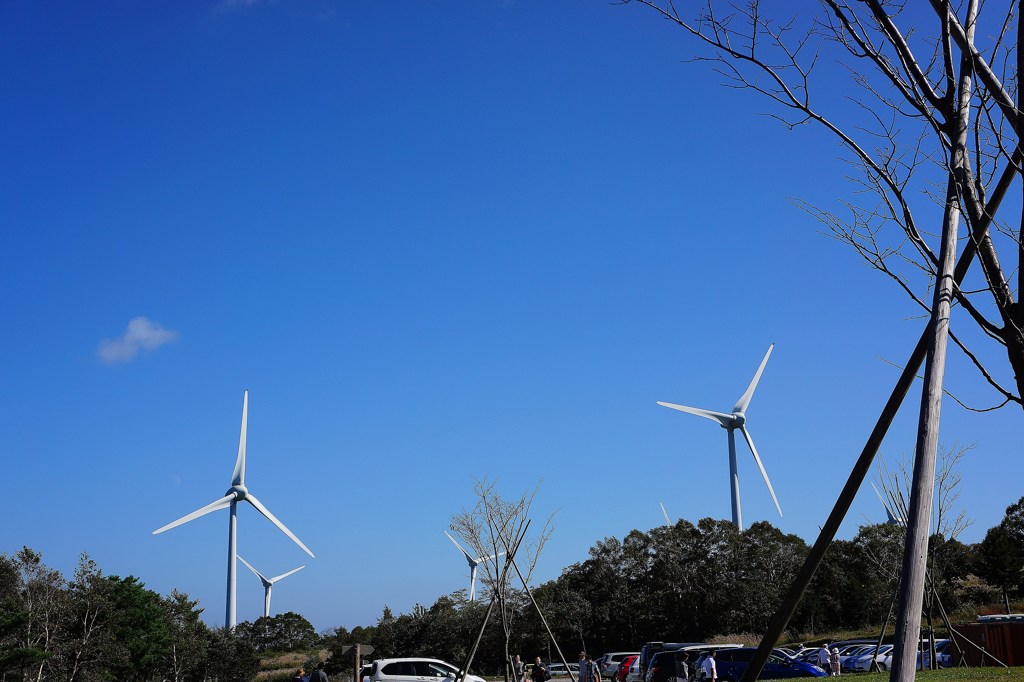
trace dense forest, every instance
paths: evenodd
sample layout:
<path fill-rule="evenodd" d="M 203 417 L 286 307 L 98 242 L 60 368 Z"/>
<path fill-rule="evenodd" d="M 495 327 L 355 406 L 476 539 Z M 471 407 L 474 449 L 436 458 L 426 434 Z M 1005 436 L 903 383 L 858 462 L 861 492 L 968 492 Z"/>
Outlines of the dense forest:
<path fill-rule="evenodd" d="M 166 597 L 147 589 L 136 577 L 107 576 L 85 555 L 70 579 L 47 567 L 38 553 L 25 548 L 0 560 L 0 682 L 118 680 L 123 681 L 228 682 L 254 679 L 262 654 L 298 650 L 327 661 L 328 673 L 350 668 L 342 649 L 355 642 L 374 645 L 374 657 L 429 655 L 462 664 L 478 632 L 487 607 L 486 599 L 470 602 L 462 590 L 396 616 L 386 605 L 377 623 L 352 629 L 338 628 L 319 633 L 300 614 L 288 613 L 241 624 L 232 632 L 205 626 L 198 603 L 177 590 Z M 567 567 L 558 578 L 534 588 L 534 595 L 567 656 L 584 647 L 593 652 L 632 649 L 649 640 L 701 641 L 719 636 L 761 632 L 808 550 L 805 541 L 760 521 L 741 533 L 729 522 L 706 518 L 695 525 L 687 521 L 596 542 L 585 561 Z M 835 541 L 792 623 L 793 634 L 803 636 L 881 625 L 896 585 L 903 544 L 903 528 L 895 524 L 863 525 L 851 540 Z M 1024 597 L 1024 496 L 978 544 L 968 545 L 936 535 L 931 539 L 929 564 L 935 591 L 926 602 L 926 616 L 933 617 L 937 598 L 956 622 L 971 621 L 977 613 L 1012 609 L 1013 601 Z M 527 594 L 517 592 L 511 648 L 526 657 L 557 658 Z M 484 674 L 502 669 L 503 631 L 494 621 L 485 632 L 473 668 Z"/>

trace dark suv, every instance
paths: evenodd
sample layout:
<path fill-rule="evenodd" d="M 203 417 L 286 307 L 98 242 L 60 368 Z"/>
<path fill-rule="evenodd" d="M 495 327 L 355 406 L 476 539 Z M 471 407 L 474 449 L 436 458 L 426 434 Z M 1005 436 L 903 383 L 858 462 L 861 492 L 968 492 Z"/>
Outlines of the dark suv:
<path fill-rule="evenodd" d="M 681 663 L 685 654 L 688 670 L 688 677 L 693 678 L 694 654 L 681 650 L 664 650 L 656 653 L 650 661 L 649 674 L 646 682 L 666 682 L 673 677 L 681 677 Z"/>
<path fill-rule="evenodd" d="M 791 657 L 776 649 L 770 655 L 759 677 L 760 680 L 783 679 L 801 677 L 827 677 L 826 673 L 816 666 Z M 756 650 L 752 647 L 718 650 L 716 657 L 716 669 L 718 678 L 723 682 L 736 682 L 741 679 Z"/>

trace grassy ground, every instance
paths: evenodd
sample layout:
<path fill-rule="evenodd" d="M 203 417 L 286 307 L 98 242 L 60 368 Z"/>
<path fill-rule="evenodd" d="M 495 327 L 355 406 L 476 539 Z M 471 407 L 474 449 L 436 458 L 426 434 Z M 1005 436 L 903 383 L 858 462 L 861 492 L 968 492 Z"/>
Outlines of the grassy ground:
<path fill-rule="evenodd" d="M 1019 682 L 1024 680 L 1024 667 L 1003 668 L 999 667 L 985 667 L 983 668 L 956 668 L 934 671 L 918 671 L 916 679 L 922 682 L 1006 682 L 1012 681 Z M 888 682 L 890 672 L 843 676 L 849 681 L 853 678 L 859 682 Z"/>

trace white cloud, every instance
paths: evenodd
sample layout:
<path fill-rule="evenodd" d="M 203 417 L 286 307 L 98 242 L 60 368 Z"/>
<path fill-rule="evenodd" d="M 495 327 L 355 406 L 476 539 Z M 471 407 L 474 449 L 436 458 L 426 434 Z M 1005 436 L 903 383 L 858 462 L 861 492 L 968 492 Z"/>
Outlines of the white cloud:
<path fill-rule="evenodd" d="M 137 317 L 130 320 L 124 333 L 116 339 L 106 339 L 101 342 L 97 353 L 100 360 L 105 363 L 112 364 L 132 361 L 141 350 L 151 351 L 178 338 L 178 333 L 174 331 L 165 329 L 159 324 L 144 317 Z"/>

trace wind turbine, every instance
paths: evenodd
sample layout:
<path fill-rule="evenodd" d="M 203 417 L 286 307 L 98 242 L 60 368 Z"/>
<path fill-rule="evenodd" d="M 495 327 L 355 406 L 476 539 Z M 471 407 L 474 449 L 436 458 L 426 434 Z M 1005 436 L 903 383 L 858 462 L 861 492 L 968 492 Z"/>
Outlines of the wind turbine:
<path fill-rule="evenodd" d="M 227 587 L 225 627 L 232 630 L 236 624 L 236 568 L 237 504 L 245 500 L 312 557 L 313 553 L 258 500 L 244 485 L 245 467 L 248 393 L 246 389 L 243 396 L 243 407 L 238 452 L 230 487 L 223 497 L 181 518 L 153 531 L 154 535 L 186 523 L 209 513 L 225 508 L 230 509 L 229 520 Z"/>
<path fill-rule="evenodd" d="M 891 507 L 889 503 L 885 500 L 873 482 L 872 481 L 871 485 L 884 508 L 887 514 L 887 524 L 894 525 L 906 525 L 898 513 L 894 513 L 894 507 Z"/>
<path fill-rule="evenodd" d="M 269 579 L 264 576 L 243 558 L 239 556 L 239 560 L 253 572 L 261 581 L 265 589 L 265 600 L 264 617 L 269 617 L 270 613 L 270 608 L 272 587 L 274 583 L 303 569 L 306 566 L 301 566 L 285 573 Z"/>
<path fill-rule="evenodd" d="M 495 558 L 506 553 L 500 550 L 497 554 L 478 558 L 474 558 L 445 530 L 446 535 L 465 557 L 470 568 L 470 579 L 469 600 L 473 601 L 475 597 L 475 580 L 478 566 L 484 562 Z"/>
<path fill-rule="evenodd" d="M 781 517 L 782 512 L 767 474 L 746 426 L 746 410 L 775 344 L 771 344 L 751 382 L 729 414 L 659 401 L 658 405 L 703 417 L 719 423 L 728 433 L 732 520 L 739 530 L 743 530 L 741 511 L 735 440 L 735 431 L 739 429 L 748 445 Z"/>

